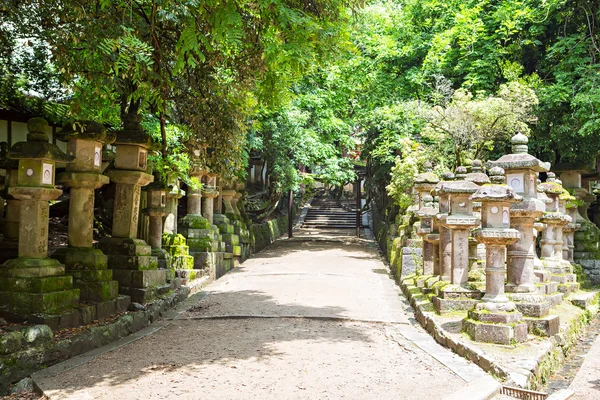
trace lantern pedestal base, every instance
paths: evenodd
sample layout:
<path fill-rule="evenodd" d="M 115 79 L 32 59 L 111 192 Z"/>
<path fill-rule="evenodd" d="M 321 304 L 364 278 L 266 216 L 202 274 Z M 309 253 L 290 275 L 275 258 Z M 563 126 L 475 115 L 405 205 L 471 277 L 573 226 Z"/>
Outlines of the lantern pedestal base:
<path fill-rule="evenodd" d="M 57 315 L 79 306 L 79 289 L 73 289 L 73 278 L 65 274 L 65 266 L 56 260 L 48 258 L 41 259 L 23 258 L 17 258 L 5 262 L 0 268 L 0 303 L 6 305 L 6 311 L 22 316 L 41 314 Z"/>
<path fill-rule="evenodd" d="M 75 247 L 58 249 L 52 256 L 64 263 L 66 267 L 66 273 L 72 276 L 75 288 L 80 288 L 81 300 L 88 303 L 94 303 L 107 301 L 116 299 L 118 295 L 118 281 L 112 280 L 113 274 L 112 270 L 108 269 L 108 257 L 103 254 L 101 250 L 92 248 L 76 248 Z"/>
<path fill-rule="evenodd" d="M 150 301 L 160 294 L 167 293 L 170 289 L 170 285 L 167 285 L 167 271 L 164 269 L 158 269 L 158 258 L 152 255 L 152 248 L 142 240 L 129 238 L 103 238 L 100 242 L 100 247 L 108 257 L 108 267 L 113 271 L 113 277 L 119 284 L 119 293 L 131 296 L 131 300 L 142 304 Z"/>
<path fill-rule="evenodd" d="M 508 345 L 526 341 L 528 329 L 527 323 L 522 321 L 522 314 L 518 312 L 496 312 L 472 310 L 468 312 L 468 317 L 462 321 L 463 328 L 471 337 L 474 341 Z"/>

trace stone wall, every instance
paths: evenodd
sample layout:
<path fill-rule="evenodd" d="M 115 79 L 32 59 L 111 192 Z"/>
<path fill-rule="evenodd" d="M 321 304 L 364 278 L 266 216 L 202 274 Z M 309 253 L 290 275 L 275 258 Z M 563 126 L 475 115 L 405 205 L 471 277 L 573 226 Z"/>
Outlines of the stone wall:
<path fill-rule="evenodd" d="M 261 224 L 253 224 L 251 229 L 254 240 L 253 254 L 263 249 L 287 232 L 288 228 L 288 215 L 283 215 L 270 221 L 265 222 Z"/>
<path fill-rule="evenodd" d="M 404 214 L 399 214 L 391 224 L 382 218 L 380 210 L 373 206 L 375 202 L 371 202 L 371 206 L 373 219 L 373 228 L 376 240 L 378 242 L 390 265 L 390 269 L 397 281 L 400 282 L 402 277 L 414 273 L 416 269 L 420 267 L 422 263 L 422 248 L 420 240 L 414 233 L 416 219 L 413 212 L 408 211 Z"/>

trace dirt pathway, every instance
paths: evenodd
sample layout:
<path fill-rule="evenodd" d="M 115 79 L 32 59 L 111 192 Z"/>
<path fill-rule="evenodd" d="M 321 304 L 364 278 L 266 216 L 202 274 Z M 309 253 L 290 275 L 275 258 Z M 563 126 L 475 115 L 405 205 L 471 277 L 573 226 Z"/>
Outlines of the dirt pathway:
<path fill-rule="evenodd" d="M 171 318 L 159 322 L 148 335 L 121 346 L 113 345 L 82 361 L 60 364 L 34 376 L 35 383 L 52 399 L 327 399 L 420 399 L 441 398 L 484 375 L 481 370 L 438 345 L 415 324 L 373 243 L 349 238 L 314 236 L 318 241 L 308 240 L 305 233 L 301 238 L 277 242 L 207 288 L 201 295 L 191 299 Z"/>

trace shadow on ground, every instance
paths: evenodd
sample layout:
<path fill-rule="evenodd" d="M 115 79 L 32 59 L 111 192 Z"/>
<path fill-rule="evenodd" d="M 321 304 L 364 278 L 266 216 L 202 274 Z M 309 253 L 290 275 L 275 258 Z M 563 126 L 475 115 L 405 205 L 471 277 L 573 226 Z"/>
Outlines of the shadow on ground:
<path fill-rule="evenodd" d="M 368 331 L 369 324 L 348 322 L 331 323 L 331 319 L 340 318 L 345 309 L 340 307 L 309 307 L 299 304 L 279 304 L 263 292 L 247 291 L 231 292 L 239 301 L 251 303 L 257 309 L 277 307 L 284 315 L 299 315 L 325 314 L 331 317 L 326 319 L 288 318 L 272 318 L 225 316 L 216 317 L 206 316 L 214 302 L 208 305 L 199 302 L 158 332 L 121 348 L 106 353 L 85 365 L 44 380 L 42 387 L 47 394 L 57 390 L 62 394 L 55 398 L 96 387 L 113 387 L 155 376 L 159 379 L 167 374 L 175 373 L 183 380 L 190 378 L 197 379 L 205 368 L 224 367 L 233 370 L 238 368 L 237 364 L 245 360 L 268 362 L 273 359 L 281 359 L 286 354 L 280 349 L 287 347 L 281 343 L 307 342 L 313 345 L 321 343 L 329 346 L 335 343 L 371 343 Z M 85 398 L 80 392 L 74 398 Z"/>

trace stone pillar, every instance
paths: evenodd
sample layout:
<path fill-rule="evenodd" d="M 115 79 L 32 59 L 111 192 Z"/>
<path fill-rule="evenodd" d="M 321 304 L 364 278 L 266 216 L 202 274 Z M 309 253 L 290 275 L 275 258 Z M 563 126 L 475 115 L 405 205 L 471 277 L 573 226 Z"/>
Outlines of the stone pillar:
<path fill-rule="evenodd" d="M 202 187 L 195 189 L 189 189 L 187 194 L 188 198 L 187 203 L 187 214 L 201 215 L 202 211 Z M 200 185 L 204 176 L 208 174 L 207 170 L 203 168 L 195 168 L 190 174 L 194 179 L 195 177 Z"/>
<path fill-rule="evenodd" d="M 141 187 L 153 182 L 154 177 L 146 172 L 147 164 L 148 148 L 152 145 L 152 140 L 141 128 L 139 115 L 127 115 L 124 119 L 124 129 L 117 132 L 116 147 L 115 168 L 108 173 L 111 180 L 116 186 L 113 220 L 112 237 L 103 238 L 100 242 L 100 247 L 109 258 L 109 266 L 113 271 L 113 276 L 119 283 L 119 292 L 131 296 L 132 301 L 140 303 L 147 303 L 160 294 L 170 289 L 166 282 L 166 271 L 158 268 L 158 259 L 152 255 L 152 248 L 144 241 L 138 238 L 138 220 L 140 212 L 140 201 Z"/>
<path fill-rule="evenodd" d="M 209 173 L 207 176 L 207 185 L 203 189 L 202 196 L 202 213 L 203 217 L 207 219 L 212 226 L 214 219 L 214 199 L 218 197 L 219 193 L 216 186 L 217 175 L 213 173 Z"/>
<path fill-rule="evenodd" d="M 116 300 L 118 293 L 118 282 L 112 280 L 112 270 L 108 270 L 108 258 L 98 249 L 93 249 L 94 205 L 94 191 L 109 182 L 109 178 L 101 174 L 102 162 L 102 148 L 104 143 L 112 143 L 115 138 L 114 134 L 107 132 L 103 125 L 92 122 L 78 122 L 64 128 L 57 135 L 58 139 L 67 143 L 67 150 L 70 155 L 75 156 L 75 160 L 67 166 L 67 171 L 61 174 L 57 180 L 70 189 L 68 233 L 68 247 L 57 250 L 54 256 L 65 263 L 68 274 L 73 276 L 75 287 L 79 288 L 81 293 L 81 300 L 90 303 L 96 303 Z"/>
<path fill-rule="evenodd" d="M 541 221 L 542 215 L 534 224 L 534 248 L 536 251 L 534 251 L 534 268 L 539 271 L 544 269 L 543 264 L 537 253 L 537 246 L 538 239 L 542 237 L 543 233 L 547 228 L 547 225 Z M 537 198 L 545 204 L 547 210 L 552 205 L 553 201 L 545 192 L 544 188 L 541 182 L 538 177 L 537 182 Z M 540 241 L 540 249 L 542 245 L 541 238 Z"/>
<path fill-rule="evenodd" d="M 471 336 L 474 340 L 508 345 L 514 342 L 522 342 L 527 340 L 527 323 L 522 321 L 522 314 L 516 311 L 516 306 L 507 297 L 504 290 L 505 276 L 505 258 L 506 246 L 517 241 L 520 235 L 518 230 L 510 228 L 510 203 L 521 201 L 522 197 L 515 193 L 513 189 L 504 183 L 504 170 L 499 167 L 495 167 L 490 170 L 492 183 L 481 188 L 471 197 L 473 201 L 481 201 L 482 205 L 481 213 L 482 221 L 482 227 L 474 231 L 475 239 L 486 244 L 486 292 L 480 303 L 476 305 L 474 310 L 469 311 L 468 318 L 463 320 L 463 327 Z"/>
<path fill-rule="evenodd" d="M 166 205 L 166 209 L 167 215 L 165 219 L 163 231 L 170 234 L 178 234 L 178 203 L 179 199 L 185 195 L 185 191 L 180 189 L 180 184 L 179 179 L 175 176 L 170 176 L 168 179 L 168 184 L 169 190 L 166 195 L 167 200 Z"/>
<path fill-rule="evenodd" d="M 167 186 L 160 181 L 156 181 L 147 186 L 147 193 L 148 199 L 147 203 L 148 207 L 145 212 L 149 217 L 150 222 L 149 227 L 149 244 L 153 249 L 162 249 L 163 217 L 167 215 L 166 206 Z"/>
<path fill-rule="evenodd" d="M 560 197 L 568 194 L 556 180 L 554 172 L 549 172 L 547 181 L 540 185 L 551 201 L 547 206 L 547 210 L 539 220 L 546 225 L 543 233 L 543 237 L 541 241 L 541 255 L 544 268 L 554 273 L 564 273 L 562 262 L 563 258 L 563 229 L 565 225 L 571 222 L 571 218 L 561 211 L 560 202 Z"/>
<path fill-rule="evenodd" d="M 507 261 L 508 271 L 508 279 L 506 290 L 510 292 L 529 293 L 535 293 L 534 266 L 535 244 L 533 236 L 533 226 L 535 219 L 541 216 L 545 210 L 545 204 L 537 198 L 537 172 L 548 171 L 550 167 L 549 163 L 545 163 L 528 154 L 528 138 L 519 133 L 511 138 L 512 146 L 512 154 L 505 155 L 496 161 L 489 162 L 490 167 L 502 167 L 506 172 L 506 183 L 514 189 L 516 193 L 524 198 L 523 202 L 511 204 L 510 213 L 511 226 L 518 230 L 521 236 L 520 240 L 508 246 L 508 257 Z"/>
<path fill-rule="evenodd" d="M 469 270 L 480 269 L 484 263 L 481 259 L 485 258 L 485 245 L 482 243 L 478 243 L 474 238 L 470 237 L 469 242 Z M 465 180 L 472 182 L 480 186 L 487 184 L 491 181 L 483 171 L 483 165 L 481 161 L 476 159 L 472 161 L 472 165 L 471 172 L 465 175 Z M 473 210 L 476 217 L 480 217 L 481 205 L 479 202 L 473 202 Z M 480 257 L 482 253 L 484 256 Z"/>
<path fill-rule="evenodd" d="M 441 193 L 442 185 L 454 179 L 454 174 L 450 172 L 443 174 L 443 180 L 438 183 L 435 188 L 434 191 L 439 200 L 439 214 L 435 216 L 439 229 L 439 245 L 440 279 L 444 281 L 450 281 L 452 270 L 452 239 L 450 231 L 441 223 L 442 219 L 450 212 L 450 193 L 447 192 Z"/>
<path fill-rule="evenodd" d="M 224 209 L 224 213 L 227 214 L 233 214 L 237 215 L 236 211 L 237 210 L 233 208 L 232 200 L 236 195 L 236 191 L 232 189 L 230 185 L 225 186 L 225 184 L 220 192 L 223 200 Z"/>
<path fill-rule="evenodd" d="M 0 303 L 5 304 L 10 312 L 22 316 L 46 314 L 37 320 L 43 323 L 48 315 L 55 315 L 67 313 L 73 314 L 72 309 L 79 304 L 79 290 L 73 288 L 72 276 L 65 275 L 65 266 L 55 259 L 48 258 L 48 241 L 49 201 L 58 198 L 62 192 L 54 187 L 56 162 L 70 163 L 74 158 L 64 153 L 55 145 L 48 143 L 48 137 L 46 133 L 49 129 L 48 123 L 41 118 L 34 118 L 28 121 L 28 133 L 26 142 L 18 142 L 11 148 L 11 158 L 19 161 L 16 185 L 9 187 L 8 194 L 21 201 L 19 232 L 18 258 L 5 262 L 0 269 Z M 72 325 L 79 323 L 79 318 L 75 320 Z"/>
<path fill-rule="evenodd" d="M 222 180 L 218 175 L 217 178 L 216 183 L 217 190 L 219 194 L 218 195 L 214 200 L 214 203 L 213 208 L 214 214 L 223 214 L 223 206 L 222 191 L 223 189 Z"/>
<path fill-rule="evenodd" d="M 440 197 L 446 194 L 450 195 L 450 212 L 446 215 L 441 217 L 440 221 L 442 225 L 451 232 L 452 242 L 452 258 L 451 281 L 453 285 L 461 286 L 466 284 L 468 280 L 469 264 L 469 234 L 470 230 L 478 226 L 481 221 L 473 215 L 472 202 L 468 198 L 480 188 L 473 182 L 467 181 L 463 179 L 451 182 L 443 182 L 439 191 Z M 456 175 L 463 177 L 466 175 L 461 173 Z"/>
<path fill-rule="evenodd" d="M 423 251 L 423 275 L 433 275 L 435 268 L 435 257 L 436 259 L 434 242 L 427 236 L 433 233 L 433 219 L 438 210 L 433 207 L 433 198 L 430 194 L 422 196 L 423 206 L 416 212 L 420 219 L 420 226 L 417 232 L 417 234 L 423 238 L 423 243 L 422 247 Z"/>

